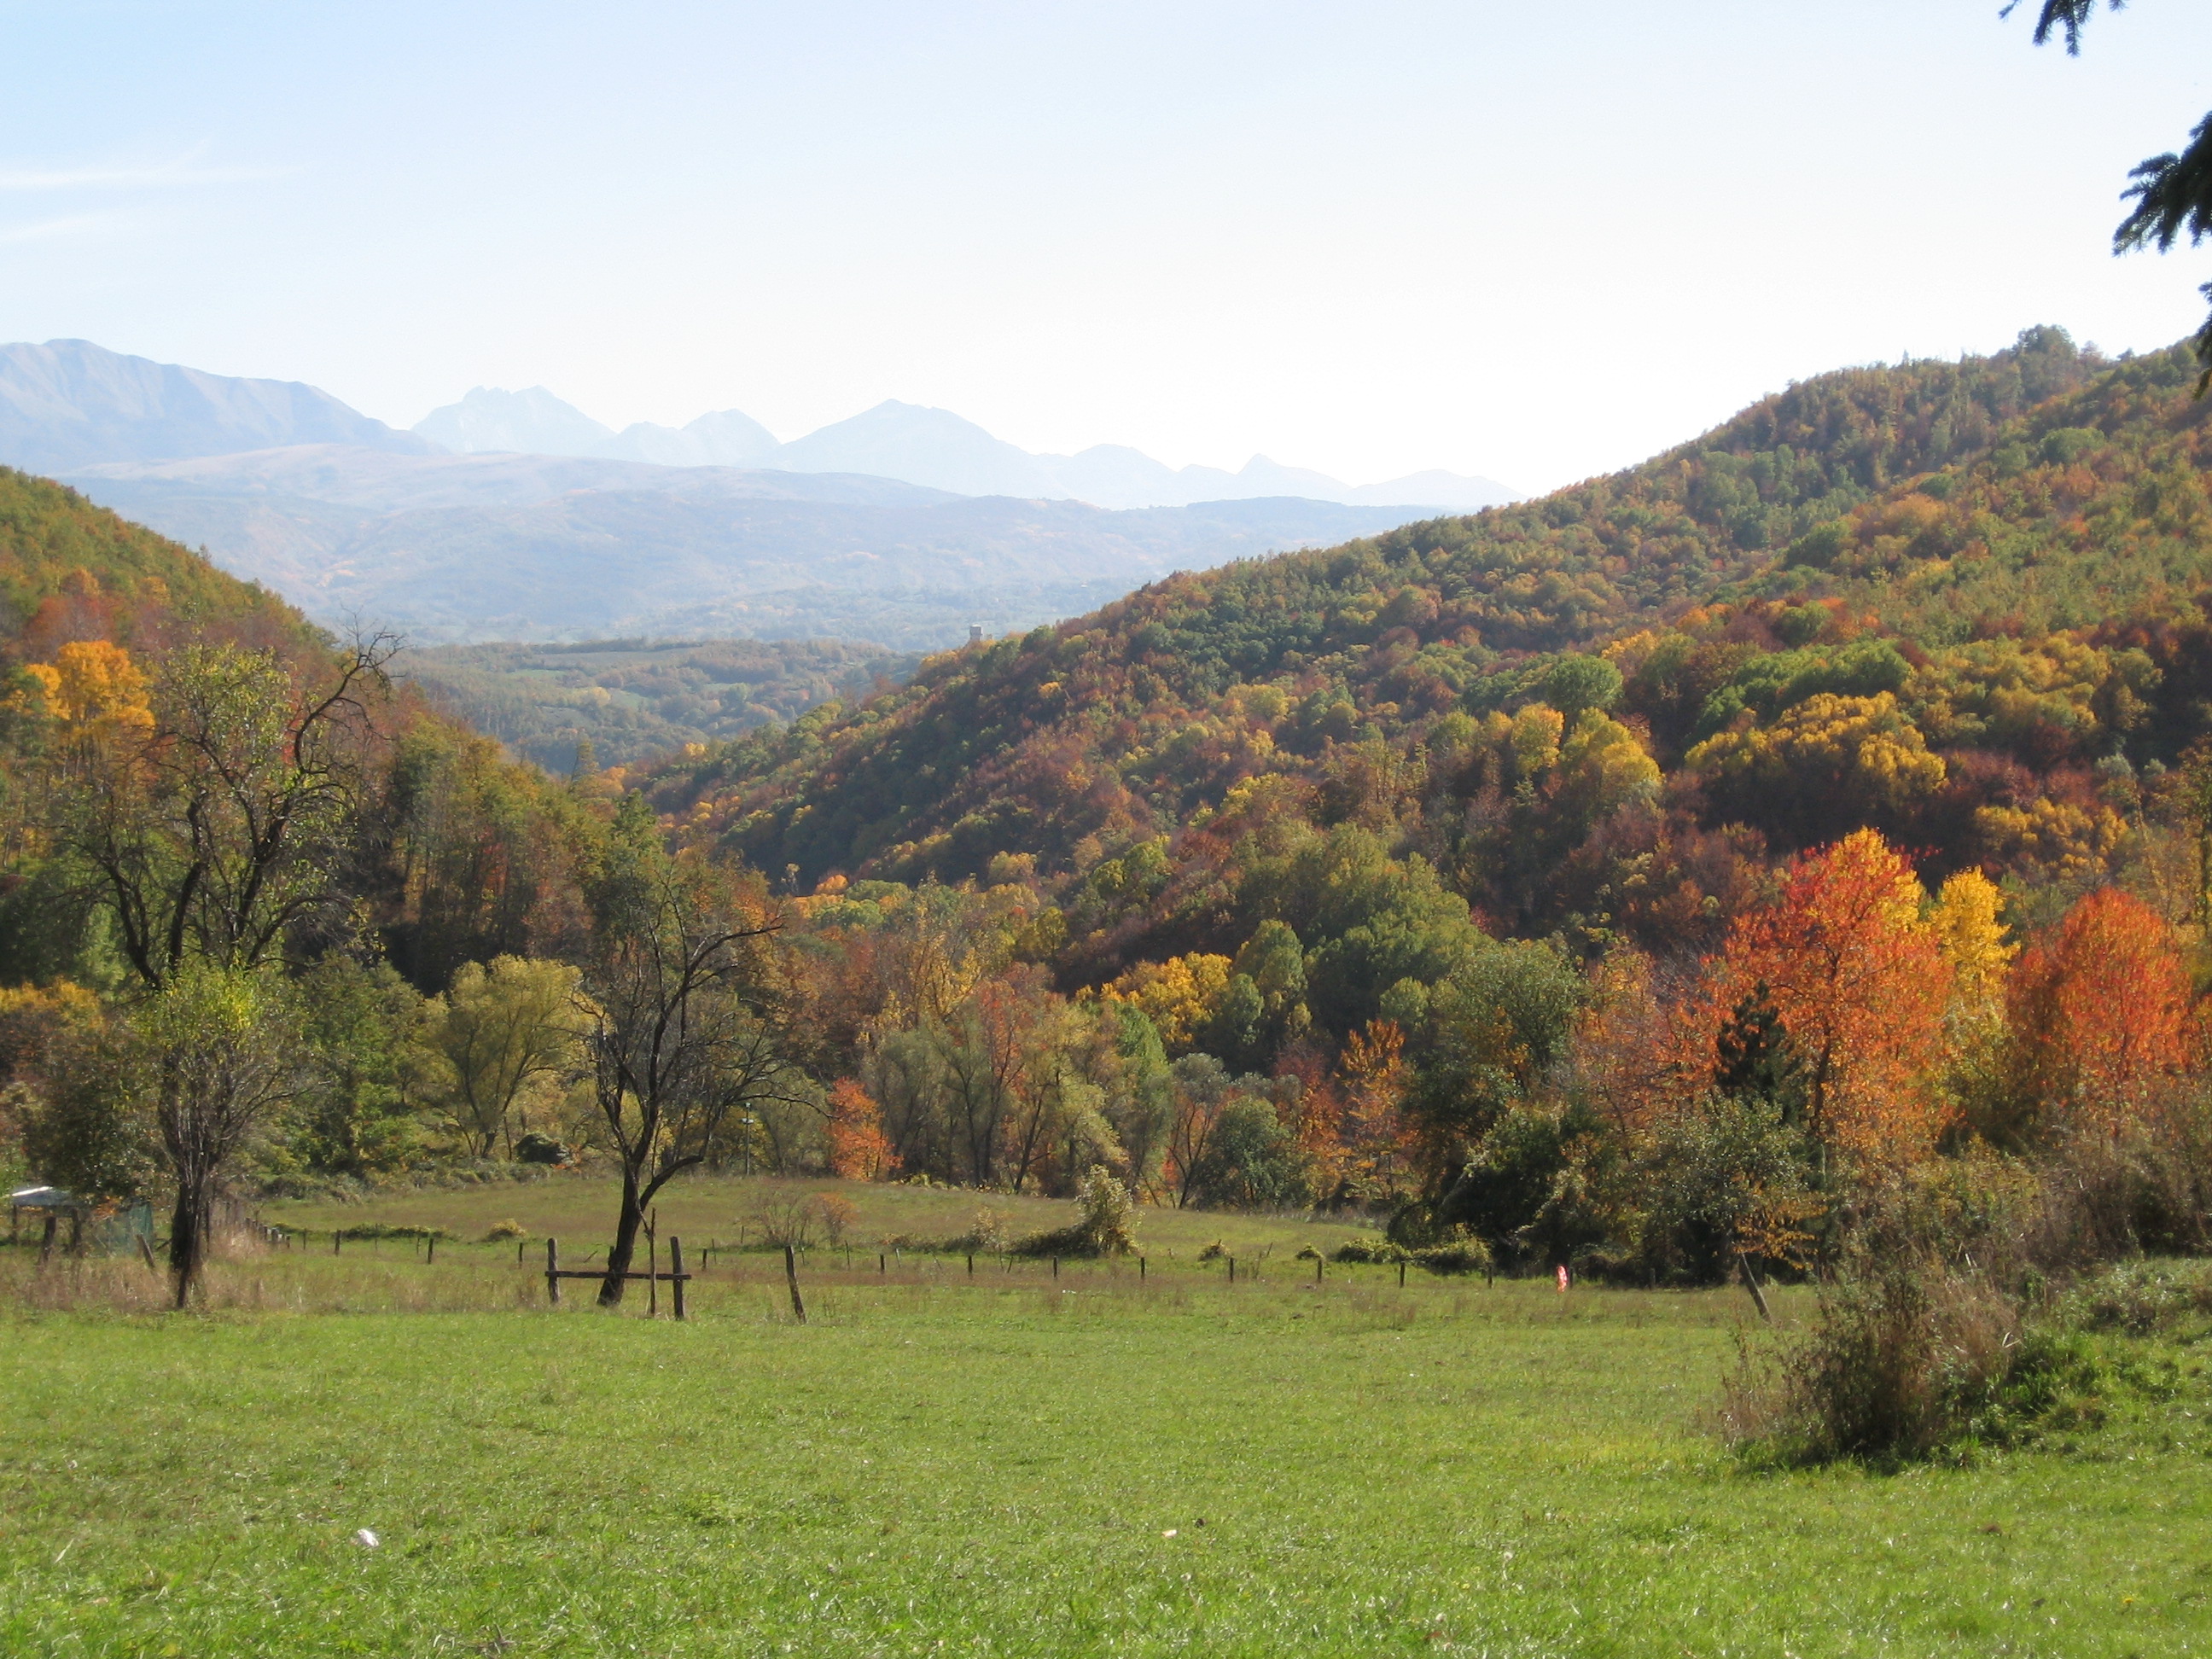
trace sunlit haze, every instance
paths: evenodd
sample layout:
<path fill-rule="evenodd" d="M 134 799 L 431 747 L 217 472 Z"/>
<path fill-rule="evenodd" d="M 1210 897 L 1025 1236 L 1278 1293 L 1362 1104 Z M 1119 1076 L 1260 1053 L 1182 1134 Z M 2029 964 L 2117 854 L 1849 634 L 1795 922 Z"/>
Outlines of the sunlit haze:
<path fill-rule="evenodd" d="M 2031 46 L 2028 15 L 2001 21 L 1995 0 L 1902 0 L 1844 6 L 1765 3 L 981 5 L 457 4 L 37 4 L 0 7 L 12 89 L 0 112 L 0 340 L 70 337 L 221 373 L 306 380 L 398 426 L 477 386 L 546 386 L 611 426 L 741 408 L 787 440 L 890 398 L 951 409 L 1035 451 L 1125 442 L 1170 463 L 1238 466 L 1255 452 L 1359 483 L 1439 466 L 1539 489 L 1640 459 L 1790 380 L 1848 362 L 1990 349 L 2045 321 L 2114 351 L 2165 344 L 2197 326 L 2212 258 L 2110 257 L 2127 167 L 2179 142 L 2207 105 L 2212 13 L 2164 0 L 2096 17 L 2079 59 Z"/>

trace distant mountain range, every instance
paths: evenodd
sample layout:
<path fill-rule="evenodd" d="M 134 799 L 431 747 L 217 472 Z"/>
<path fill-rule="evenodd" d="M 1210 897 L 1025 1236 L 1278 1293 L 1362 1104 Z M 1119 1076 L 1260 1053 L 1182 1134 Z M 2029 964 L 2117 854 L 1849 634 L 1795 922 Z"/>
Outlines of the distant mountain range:
<path fill-rule="evenodd" d="M 707 416 L 682 429 L 636 426 L 617 434 L 545 392 L 474 393 L 408 432 L 396 431 L 305 384 L 219 377 L 68 341 L 0 348 L 0 463 L 63 477 L 98 502 L 205 551 L 227 570 L 259 580 L 322 621 L 398 627 L 421 642 L 750 635 L 768 640 L 832 635 L 921 651 L 962 641 L 975 623 L 995 634 L 1086 610 L 1171 571 L 1382 532 L 1446 505 L 1316 498 L 1332 481 L 1255 461 L 1239 474 L 1172 471 L 1132 451 L 1091 450 L 1077 458 L 1034 457 L 947 413 L 890 404 L 785 446 L 735 411 Z M 1120 501 L 1206 487 L 1212 499 L 1117 510 L 1083 501 L 1052 468 L 1091 469 Z"/>
<path fill-rule="evenodd" d="M 100 462 L 210 456 L 295 444 L 342 444 L 402 454 L 434 453 L 434 443 L 362 415 L 326 393 L 302 383 L 226 377 L 112 352 L 84 340 L 58 340 L 41 344 L 0 344 L 0 463 L 47 474 Z"/>
<path fill-rule="evenodd" d="M 1076 500 L 1103 507 L 1128 508 L 1282 495 L 1355 505 L 1419 505 L 1467 512 L 1516 500 L 1517 492 L 1492 480 L 1434 470 L 1357 489 L 1316 471 L 1282 465 L 1257 455 L 1237 472 L 1197 465 L 1174 470 L 1133 448 L 1102 444 L 1070 457 L 1026 452 L 950 411 L 890 400 L 786 444 L 750 417 L 735 410 L 705 415 L 682 428 L 640 422 L 617 433 L 540 386 L 516 392 L 481 387 L 418 422 L 413 432 L 456 453 L 517 452 L 644 461 L 672 465 L 714 465 L 874 475 L 967 495 Z"/>

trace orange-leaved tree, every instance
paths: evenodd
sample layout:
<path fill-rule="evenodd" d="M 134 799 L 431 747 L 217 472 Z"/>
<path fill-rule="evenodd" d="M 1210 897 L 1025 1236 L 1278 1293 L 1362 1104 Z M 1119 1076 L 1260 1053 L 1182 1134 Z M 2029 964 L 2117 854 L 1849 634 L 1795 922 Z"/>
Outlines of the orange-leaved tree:
<path fill-rule="evenodd" d="M 1402 1109 L 1412 1079 L 1401 1027 L 1389 1019 L 1377 1019 L 1349 1035 L 1339 1062 L 1344 1105 L 1339 1124 L 1344 1152 L 1343 1177 L 1362 1198 L 1395 1198 L 1413 1186 L 1418 1137 Z"/>
<path fill-rule="evenodd" d="M 840 1178 L 864 1181 L 884 1180 L 897 1171 L 901 1162 L 884 1130 L 880 1106 L 855 1079 L 837 1079 L 829 1092 L 826 1136 L 830 1171 Z"/>
<path fill-rule="evenodd" d="M 2160 1082 L 2182 1070 L 2189 1061 L 2192 1006 L 2188 972 L 2172 928 L 2144 902 L 2114 887 L 2094 890 L 2076 902 L 2054 933 L 2025 951 L 2012 971 L 2008 1004 L 2014 1098 L 2028 1115 L 2027 1129 L 2050 1132 L 2071 1124 L 2117 1136 L 2148 1112 Z"/>
<path fill-rule="evenodd" d="M 1710 1066 L 1717 1031 L 1753 989 L 1763 985 L 1802 1067 L 1805 1126 L 1823 1170 L 1838 1155 L 1856 1162 L 1906 1162 L 1929 1151 L 1943 1124 L 1944 1107 L 1931 1075 L 1938 1058 L 1952 974 L 1934 930 L 1922 917 L 1923 890 L 1908 860 L 1870 830 L 1794 859 L 1772 899 L 1738 918 L 1685 1035 L 1686 1059 Z"/>

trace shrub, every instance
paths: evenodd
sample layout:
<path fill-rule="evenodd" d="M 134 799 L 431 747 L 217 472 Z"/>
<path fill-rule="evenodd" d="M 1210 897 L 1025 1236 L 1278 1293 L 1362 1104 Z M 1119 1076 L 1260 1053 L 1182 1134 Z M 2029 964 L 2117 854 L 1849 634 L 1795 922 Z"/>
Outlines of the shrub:
<path fill-rule="evenodd" d="M 2058 1316 L 2028 1324 L 2020 1307 L 1980 1275 L 1949 1275 L 1926 1261 L 1900 1261 L 1840 1285 L 1824 1295 L 1818 1321 L 1799 1342 L 1769 1359 L 1747 1350 L 1725 1389 L 1720 1415 L 1725 1435 L 1753 1460 L 1796 1465 L 1849 1459 L 1886 1467 L 1974 1446 L 2016 1444 L 2047 1430 L 2092 1426 L 2102 1419 L 2102 1397 L 2116 1387 L 2161 1387 L 2156 1366 L 2114 1370 L 2088 1338 Z"/>
<path fill-rule="evenodd" d="M 1429 1273 L 1448 1277 L 1479 1273 L 1488 1275 L 1494 1272 L 1494 1261 L 1487 1246 L 1479 1238 L 1469 1236 L 1452 1242 L 1430 1246 L 1411 1253 L 1411 1260 Z"/>
<path fill-rule="evenodd" d="M 1404 1247 L 1389 1239 L 1355 1239 L 1346 1241 L 1331 1254 L 1330 1259 L 1339 1263 L 1355 1264 L 1385 1264 L 1411 1259 L 1411 1253 Z"/>
<path fill-rule="evenodd" d="M 1103 1255 L 1123 1255 L 1135 1251 L 1138 1212 L 1128 1190 L 1104 1165 L 1093 1165 L 1079 1186 L 1078 1200 L 1083 1216 L 1078 1226 L 1089 1247 L 1088 1253 Z"/>
<path fill-rule="evenodd" d="M 857 1214 L 850 1200 L 837 1194 L 824 1193 L 814 1194 L 811 1201 L 825 1243 L 833 1247 L 843 1245 Z"/>
<path fill-rule="evenodd" d="M 521 1136 L 515 1143 L 514 1155 L 517 1161 L 526 1164 L 557 1166 L 568 1164 L 571 1159 L 571 1150 L 557 1139 L 534 1130 Z"/>
<path fill-rule="evenodd" d="M 1066 1228 L 1052 1230 L 1027 1236 L 1009 1246 L 1010 1253 L 1036 1258 L 1081 1256 L 1091 1254 L 1087 1236 L 1079 1223 Z"/>
<path fill-rule="evenodd" d="M 746 1221 L 767 1247 L 778 1249 L 786 1246 L 801 1249 L 811 1247 L 823 1218 L 817 1195 L 769 1192 L 759 1198 Z"/>
<path fill-rule="evenodd" d="M 951 1242 L 951 1249 L 959 1251 L 983 1253 L 1006 1250 L 1011 1243 L 1004 1218 L 986 1205 L 975 1210 L 967 1232 Z"/>

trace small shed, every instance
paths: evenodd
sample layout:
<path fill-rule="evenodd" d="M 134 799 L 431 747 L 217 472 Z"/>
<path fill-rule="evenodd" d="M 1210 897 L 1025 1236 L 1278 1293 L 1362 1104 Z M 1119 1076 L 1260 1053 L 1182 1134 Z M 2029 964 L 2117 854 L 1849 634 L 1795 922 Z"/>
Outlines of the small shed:
<path fill-rule="evenodd" d="M 73 1223 L 73 1231 L 81 1231 L 83 1220 L 90 1212 L 90 1206 L 67 1191 L 50 1185 L 36 1185 L 15 1189 L 7 1196 L 10 1210 L 10 1243 L 19 1237 L 22 1213 L 27 1210 L 45 1218 L 46 1237 L 50 1240 L 58 1220 L 66 1215 Z"/>

